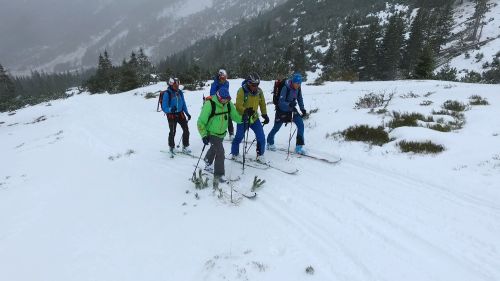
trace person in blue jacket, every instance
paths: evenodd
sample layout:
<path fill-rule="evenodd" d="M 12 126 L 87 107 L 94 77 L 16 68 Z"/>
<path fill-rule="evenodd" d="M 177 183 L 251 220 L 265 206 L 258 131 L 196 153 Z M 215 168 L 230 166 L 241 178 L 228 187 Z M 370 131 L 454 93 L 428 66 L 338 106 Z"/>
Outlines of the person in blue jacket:
<path fill-rule="evenodd" d="M 215 77 L 210 89 L 210 96 L 214 96 L 220 90 L 218 89 L 225 88 L 229 93 L 229 83 L 228 78 L 227 71 L 223 69 L 220 69 Z M 229 115 L 228 124 L 229 140 L 233 139 L 234 133 L 234 128 L 232 120 L 230 116 Z"/>
<path fill-rule="evenodd" d="M 188 111 L 184 97 L 183 91 L 179 89 L 180 83 L 179 78 L 169 78 L 168 84 L 169 86 L 167 90 L 163 95 L 162 104 L 162 109 L 165 113 L 167 117 L 169 125 L 169 133 L 168 144 L 170 148 L 170 152 L 173 153 L 175 145 L 174 139 L 176 133 L 177 123 L 180 125 L 183 131 L 182 137 L 183 147 L 182 152 L 187 153 L 191 153 L 189 146 L 189 134 L 188 121 L 192 118 Z"/>
<path fill-rule="evenodd" d="M 273 127 L 269 133 L 267 139 L 267 149 L 272 151 L 276 150 L 274 143 L 274 139 L 275 135 L 279 130 L 283 124 L 293 121 L 297 127 L 297 132 L 295 152 L 299 154 L 305 154 L 306 152 L 303 146 L 305 145 L 304 136 L 304 129 L 303 116 L 307 116 L 307 112 L 304 107 L 303 99 L 301 89 L 302 77 L 298 72 L 291 77 L 293 78 L 286 80 L 284 85 L 281 90 L 278 105 L 276 109 L 276 115 Z M 298 103 L 302 115 L 298 113 L 296 106 Z"/>

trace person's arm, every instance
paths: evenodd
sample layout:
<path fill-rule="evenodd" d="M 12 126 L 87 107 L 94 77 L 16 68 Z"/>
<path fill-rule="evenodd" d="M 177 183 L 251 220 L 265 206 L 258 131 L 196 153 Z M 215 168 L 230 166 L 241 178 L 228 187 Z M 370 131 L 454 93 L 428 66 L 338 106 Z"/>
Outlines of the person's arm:
<path fill-rule="evenodd" d="M 163 100 L 161 102 L 161 107 L 165 113 L 170 113 L 170 103 L 168 102 L 169 98 L 168 98 L 170 94 L 167 89 L 163 94 Z"/>
<path fill-rule="evenodd" d="M 203 105 L 200 115 L 197 121 L 197 126 L 199 133 L 202 138 L 208 135 L 208 129 L 207 131 L 208 121 L 211 111 L 211 103 L 210 101 L 206 101 Z"/>
<path fill-rule="evenodd" d="M 259 95 L 260 99 L 259 103 L 260 111 L 262 115 L 267 115 L 267 107 L 264 95 L 262 90 L 259 87 Z"/>
<path fill-rule="evenodd" d="M 297 99 L 299 107 L 301 111 L 301 112 L 305 112 L 305 110 L 304 106 L 302 92 L 300 87 L 297 91 L 298 91 Z"/>
<path fill-rule="evenodd" d="M 236 98 L 236 109 L 241 116 L 243 114 L 245 109 L 244 106 L 244 96 L 245 94 L 243 88 L 240 88 L 237 93 Z"/>
<path fill-rule="evenodd" d="M 279 100 L 279 106 L 280 110 L 284 112 L 293 111 L 293 108 L 290 108 L 289 102 L 287 99 L 287 94 L 288 90 L 287 85 L 284 85 L 281 90 Z"/>
<path fill-rule="evenodd" d="M 211 96 L 215 95 L 218 89 L 218 82 L 217 80 L 213 80 L 215 81 L 211 84 L 210 93 Z"/>
<path fill-rule="evenodd" d="M 229 103 L 230 108 L 231 106 L 230 113 L 231 119 L 237 123 L 240 124 L 243 122 L 242 115 L 237 111 L 235 106 L 234 105 L 230 100 Z"/>

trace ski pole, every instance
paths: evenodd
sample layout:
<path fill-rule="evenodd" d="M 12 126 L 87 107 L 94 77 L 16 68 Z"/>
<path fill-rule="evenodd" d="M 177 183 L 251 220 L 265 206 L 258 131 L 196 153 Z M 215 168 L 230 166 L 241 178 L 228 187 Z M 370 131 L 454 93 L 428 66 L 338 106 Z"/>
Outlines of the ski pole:
<path fill-rule="evenodd" d="M 289 143 L 288 142 L 287 156 L 286 160 L 290 159 L 289 158 L 290 152 L 290 147 L 292 136 L 293 138 L 292 132 L 293 122 L 294 112 L 292 112 L 292 119 L 290 123 L 291 123 L 290 126 Z M 295 135 L 295 130 L 294 133 Z"/>
<path fill-rule="evenodd" d="M 245 142 L 245 144 L 243 152 L 243 173 L 244 175 L 245 165 L 246 153 L 247 143 L 249 128 L 246 128 L 247 132 L 246 130 L 246 135 L 244 140 Z M 250 121 L 247 120 L 247 123 L 243 123 L 246 124 Z M 245 125 L 244 125 L 245 127 L 247 126 Z"/>
<path fill-rule="evenodd" d="M 247 154 L 248 152 L 249 151 L 256 140 L 256 138 L 254 138 L 254 139 L 246 151 Z M 267 124 L 265 124 L 261 127 L 263 127 Z"/>
<path fill-rule="evenodd" d="M 196 177 L 196 171 L 198 167 L 200 161 L 204 151 L 207 145 L 205 143 L 202 149 L 202 151 L 200 155 L 197 163 L 193 172 L 192 180 L 193 179 Z"/>

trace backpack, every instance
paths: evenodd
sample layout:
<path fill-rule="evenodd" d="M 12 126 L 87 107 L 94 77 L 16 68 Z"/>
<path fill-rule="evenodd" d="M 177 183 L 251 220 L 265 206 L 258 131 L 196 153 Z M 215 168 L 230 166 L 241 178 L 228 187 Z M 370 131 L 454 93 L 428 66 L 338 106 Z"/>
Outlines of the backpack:
<path fill-rule="evenodd" d="M 282 89 L 285 85 L 286 79 L 282 79 L 284 80 L 275 80 L 275 81 L 272 94 L 273 94 L 273 104 L 277 107 L 279 103 L 280 94 Z M 285 98 L 288 98 L 288 93 L 289 91 L 287 89 L 287 97 Z"/>
<path fill-rule="evenodd" d="M 227 114 L 229 115 L 231 111 L 231 106 L 228 104 L 226 112 L 215 113 L 216 109 L 216 107 L 215 103 L 211 98 L 211 96 L 205 98 L 205 101 L 209 101 L 211 104 L 211 112 L 208 119 L 207 124 L 211 119 L 212 118 L 217 115 Z"/>
<path fill-rule="evenodd" d="M 164 90 L 166 91 L 160 91 L 159 97 L 158 99 L 157 112 L 159 112 L 163 111 L 163 104 L 162 106 L 163 98 L 164 94 L 168 92 L 168 90 Z M 169 99 L 168 103 L 170 104 L 171 100 L 171 96 L 169 93 L 168 97 Z M 161 107 L 161 111 L 160 109 Z"/>
<path fill-rule="evenodd" d="M 275 106 L 275 110 L 278 108 L 280 95 L 282 88 L 285 87 L 286 79 L 282 79 L 284 80 L 275 80 L 275 81 L 272 94 L 273 94 L 273 103 Z M 288 95 L 290 91 L 287 86 L 287 90 L 285 99 L 288 99 Z M 301 88 L 299 88 L 297 95 L 298 96 L 302 95 L 301 94 Z"/>

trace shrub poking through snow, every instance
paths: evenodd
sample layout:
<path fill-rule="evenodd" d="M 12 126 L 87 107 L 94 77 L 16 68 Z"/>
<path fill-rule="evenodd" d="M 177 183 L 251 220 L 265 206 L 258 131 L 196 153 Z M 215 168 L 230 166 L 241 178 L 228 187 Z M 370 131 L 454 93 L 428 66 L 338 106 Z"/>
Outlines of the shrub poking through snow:
<path fill-rule="evenodd" d="M 386 93 L 378 94 L 372 92 L 368 94 L 367 94 L 362 97 L 360 97 L 358 101 L 355 104 L 355 109 L 367 108 L 371 108 L 371 109 L 383 106 L 386 107 L 388 103 L 393 99 L 394 93 L 393 93 L 386 95 Z"/>
<path fill-rule="evenodd" d="M 478 95 L 473 95 L 469 97 L 469 104 L 472 105 L 489 105 L 489 102 L 485 99 Z"/>
<path fill-rule="evenodd" d="M 313 275 L 315 270 L 314 269 L 312 266 L 308 266 L 305 270 L 306 273 L 312 275 Z"/>
<path fill-rule="evenodd" d="M 425 100 L 420 103 L 421 106 L 428 106 L 432 104 L 434 102 L 429 100 Z"/>
<path fill-rule="evenodd" d="M 195 173 L 193 173 L 192 179 L 191 179 L 194 184 L 196 189 L 203 189 L 208 187 L 208 177 L 204 177 L 200 168 L 197 176 L 195 171 Z"/>
<path fill-rule="evenodd" d="M 254 180 L 252 186 L 251 191 L 254 191 L 261 187 L 265 182 L 265 180 L 260 179 L 256 176 L 255 175 Z"/>
<path fill-rule="evenodd" d="M 342 134 L 346 140 L 351 141 L 358 141 L 367 142 L 371 144 L 380 146 L 390 141 L 388 133 L 384 131 L 384 128 L 380 126 L 376 128 L 365 125 L 355 125 L 357 126 L 352 126 L 343 131 Z"/>
<path fill-rule="evenodd" d="M 456 101 L 448 100 L 443 103 L 442 108 L 453 111 L 457 112 L 461 112 L 466 110 L 468 106 L 458 101 Z"/>
<path fill-rule="evenodd" d="M 145 99 L 149 99 L 156 98 L 157 96 L 155 93 L 149 92 L 144 96 Z"/>
<path fill-rule="evenodd" d="M 425 122 L 432 122 L 434 121 L 432 116 L 426 117 L 423 115 L 419 113 L 401 113 L 394 111 L 393 112 L 393 119 L 388 123 L 388 127 L 392 128 L 392 129 L 400 127 L 408 126 L 409 127 L 417 127 L 418 125 L 418 120 Z"/>
<path fill-rule="evenodd" d="M 436 131 L 445 132 L 450 132 L 452 129 L 451 125 L 447 124 L 432 124 L 434 125 L 429 125 L 427 126 L 428 128 Z"/>
<path fill-rule="evenodd" d="M 406 141 L 402 141 L 397 144 L 403 152 L 407 153 L 410 152 L 425 154 L 434 154 L 439 153 L 445 150 L 444 146 L 437 144 L 430 142 L 432 141 L 420 142 Z"/>

